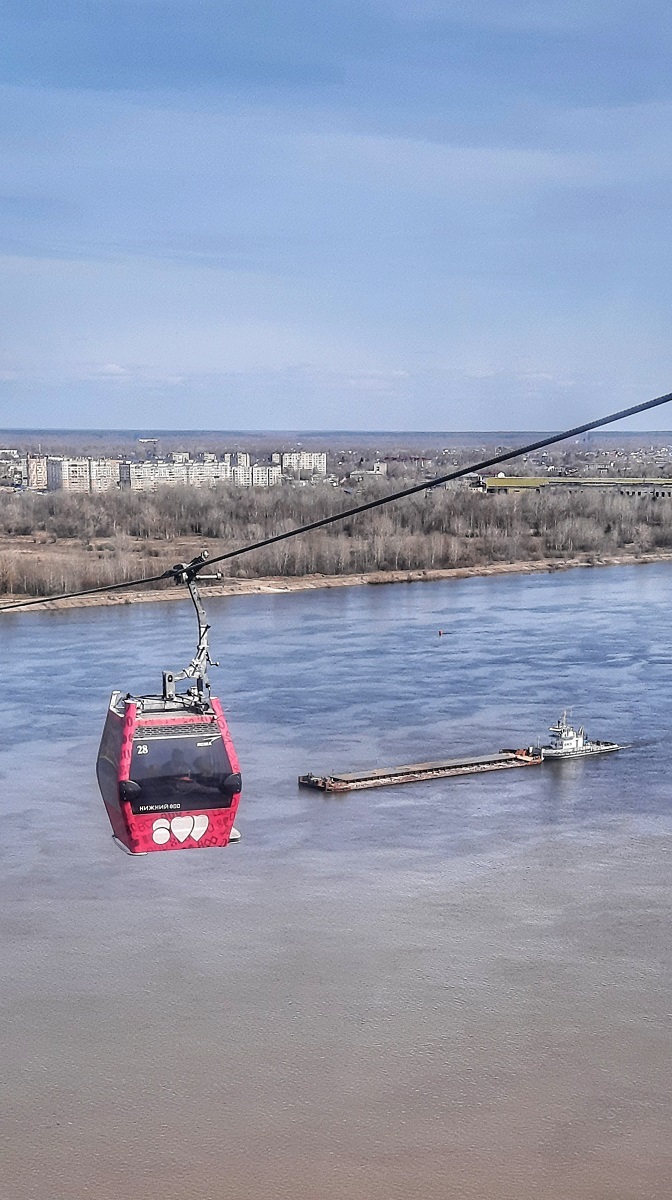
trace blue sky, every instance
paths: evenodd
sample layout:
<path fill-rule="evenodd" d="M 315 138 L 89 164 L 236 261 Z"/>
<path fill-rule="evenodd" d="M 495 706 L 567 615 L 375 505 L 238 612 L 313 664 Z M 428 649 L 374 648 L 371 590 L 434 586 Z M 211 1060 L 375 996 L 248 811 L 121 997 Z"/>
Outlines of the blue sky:
<path fill-rule="evenodd" d="M 672 256 L 672 14 L 668 3 L 622 0 L 356 0 L 236 0 L 6 0 L 0 49 L 0 426 L 409 429 L 556 428 L 672 390 L 671 298 Z M 648 420 L 649 428 L 672 426 L 665 409 Z"/>

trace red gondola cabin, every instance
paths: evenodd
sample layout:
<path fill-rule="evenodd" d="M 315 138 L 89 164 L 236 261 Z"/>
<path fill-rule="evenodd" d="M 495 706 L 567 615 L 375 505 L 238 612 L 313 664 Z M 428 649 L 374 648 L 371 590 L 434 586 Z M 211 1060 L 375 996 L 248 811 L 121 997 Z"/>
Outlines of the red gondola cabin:
<path fill-rule="evenodd" d="M 151 851 L 226 846 L 231 837 L 242 785 L 239 765 L 219 700 L 211 697 L 196 705 L 185 703 L 185 695 L 174 698 L 123 696 L 121 692 L 112 693 L 97 763 L 97 777 L 115 838 L 132 855 Z"/>

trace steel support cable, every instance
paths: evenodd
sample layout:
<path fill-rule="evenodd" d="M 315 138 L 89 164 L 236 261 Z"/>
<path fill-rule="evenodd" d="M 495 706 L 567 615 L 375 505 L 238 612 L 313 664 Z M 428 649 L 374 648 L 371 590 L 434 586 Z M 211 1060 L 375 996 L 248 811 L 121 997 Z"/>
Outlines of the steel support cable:
<path fill-rule="evenodd" d="M 619 411 L 514 449 L 501 453 L 467 466 L 303 525 L 243 546 L 204 561 L 188 573 L 195 578 L 202 569 L 277 543 L 302 534 L 316 530 L 407 497 L 436 487 L 557 443 L 672 402 L 672 392 L 646 402 Z M 43 604 L 147 585 L 173 578 L 177 581 L 186 574 L 183 564 L 159 575 L 52 596 L 38 597 L 1 606 L 0 613 L 20 609 L 37 604 Z"/>
<path fill-rule="evenodd" d="M 75 598 L 84 597 L 105 592 L 116 591 L 145 585 L 165 580 L 174 577 L 172 568 L 162 574 L 151 577 L 146 577 L 118 583 L 98 586 L 94 588 L 50 596 L 37 597 L 7 605 L 0 606 L 0 613 L 33 605 L 49 603 Z"/>

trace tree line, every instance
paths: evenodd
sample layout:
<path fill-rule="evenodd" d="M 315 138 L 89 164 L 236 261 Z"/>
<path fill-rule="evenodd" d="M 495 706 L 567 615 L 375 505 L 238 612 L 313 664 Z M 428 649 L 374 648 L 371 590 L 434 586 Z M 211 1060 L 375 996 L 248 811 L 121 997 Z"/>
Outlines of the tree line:
<path fill-rule="evenodd" d="M 449 567 L 472 567 L 491 563 L 608 555 L 624 551 L 637 554 L 672 548 L 672 499 L 647 496 L 631 497 L 608 491 L 547 491 L 487 496 L 464 487 L 434 489 L 226 563 L 226 575 L 248 577 L 357 573 Z M 111 492 L 94 495 L 65 493 L 5 493 L 0 496 L 0 592 L 12 594 L 46 595 L 157 573 L 181 558 L 208 549 L 212 555 L 284 531 L 384 494 L 393 485 L 373 480 L 352 494 L 328 486 L 264 489 L 211 489 L 166 488 L 150 494 Z"/>

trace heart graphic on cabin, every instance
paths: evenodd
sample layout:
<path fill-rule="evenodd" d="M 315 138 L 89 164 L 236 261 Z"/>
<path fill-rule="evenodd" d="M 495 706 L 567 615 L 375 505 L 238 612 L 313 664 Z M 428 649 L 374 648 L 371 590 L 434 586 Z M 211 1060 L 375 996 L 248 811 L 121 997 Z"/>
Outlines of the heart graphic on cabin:
<path fill-rule="evenodd" d="M 172 818 L 170 823 L 171 831 L 178 841 L 182 843 L 187 839 L 192 832 L 194 824 L 194 817 L 183 815 Z"/>
<path fill-rule="evenodd" d="M 206 814 L 199 814 L 194 816 L 193 821 L 193 828 L 191 833 L 192 839 L 198 841 L 208 828 L 209 824 L 209 820 Z"/>
<path fill-rule="evenodd" d="M 195 816 L 181 815 L 173 817 L 170 821 L 164 817 L 154 820 L 152 834 L 154 842 L 159 845 L 164 845 L 169 841 L 171 832 L 179 842 L 183 843 L 191 836 L 192 840 L 198 841 L 208 829 L 209 821 L 207 814 L 198 814 Z"/>

